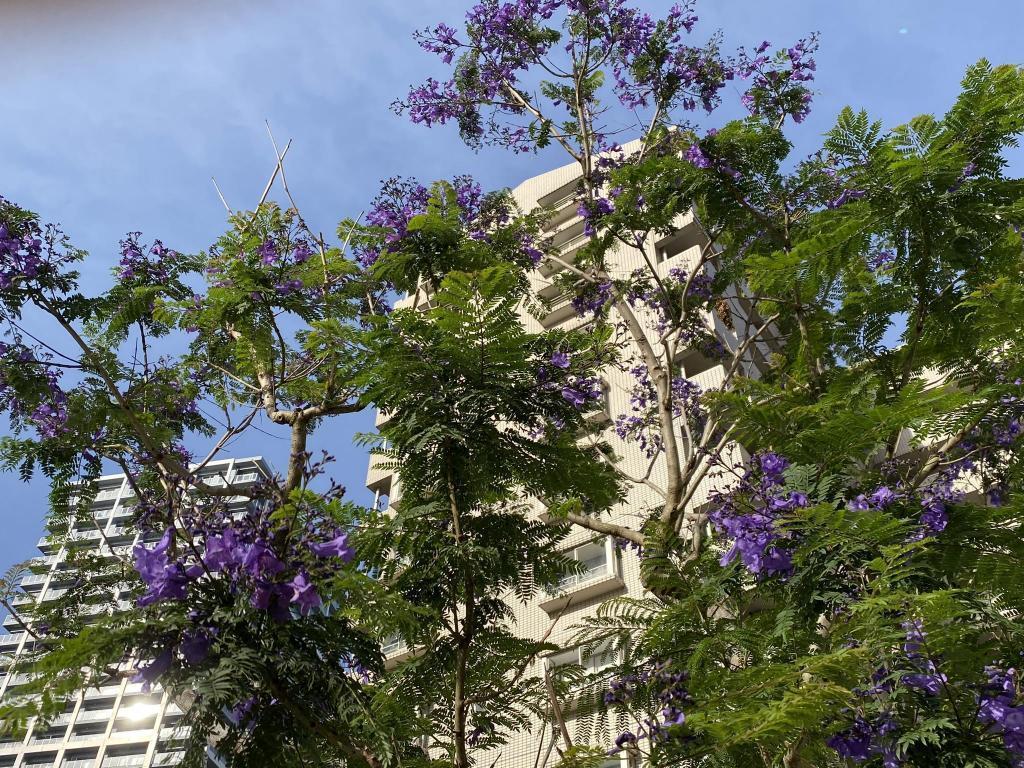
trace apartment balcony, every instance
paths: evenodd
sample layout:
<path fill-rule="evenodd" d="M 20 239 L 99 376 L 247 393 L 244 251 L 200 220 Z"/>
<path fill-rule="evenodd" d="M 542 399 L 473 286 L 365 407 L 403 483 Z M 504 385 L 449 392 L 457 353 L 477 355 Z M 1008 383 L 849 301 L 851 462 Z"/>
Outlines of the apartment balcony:
<path fill-rule="evenodd" d="M 111 488 L 101 489 L 93 499 L 93 503 L 103 502 L 115 499 L 120 494 L 121 486 Z"/>
<path fill-rule="evenodd" d="M 42 598 L 41 597 L 42 602 L 47 602 L 57 600 L 69 591 L 67 588 L 52 588 L 43 593 Z"/>
<path fill-rule="evenodd" d="M 23 631 L 4 634 L 0 634 L 0 649 L 12 649 L 17 646 L 27 633 Z"/>
<path fill-rule="evenodd" d="M 107 532 L 107 539 L 112 543 L 121 543 L 132 540 L 136 537 L 137 529 L 133 526 L 122 526 L 114 525 Z"/>
<path fill-rule="evenodd" d="M 59 744 L 65 742 L 65 735 L 62 730 L 59 734 L 52 734 L 40 736 L 33 736 L 29 741 L 29 746 L 41 746 Z M 35 765 L 34 762 L 28 765 Z"/>
<path fill-rule="evenodd" d="M 91 699 L 112 698 L 116 696 L 120 690 L 120 684 L 112 684 L 99 687 L 100 688 L 89 688 L 85 690 L 85 699 Z"/>
<path fill-rule="evenodd" d="M 50 580 L 50 586 L 54 587 L 73 583 L 82 576 L 78 571 L 70 569 L 58 569 L 53 571 Z"/>
<path fill-rule="evenodd" d="M 396 634 L 386 638 L 383 640 L 381 649 L 385 659 L 385 667 L 391 668 L 412 656 L 414 649 L 409 646 L 403 638 Z"/>
<path fill-rule="evenodd" d="M 115 524 L 122 523 L 131 519 L 135 513 L 135 508 L 132 506 L 127 506 L 123 505 L 124 499 L 122 499 L 122 503 L 111 510 L 110 517 L 114 522 Z"/>
<path fill-rule="evenodd" d="M 146 757 L 145 753 L 140 754 L 124 755 L 109 755 L 104 758 L 101 764 L 101 768 L 140 768 L 144 765 Z"/>
<path fill-rule="evenodd" d="M 576 311 L 572 304 L 572 297 L 566 294 L 562 294 L 551 300 L 546 313 L 541 321 L 542 326 L 547 329 L 552 327 L 569 319 L 575 315 Z"/>
<path fill-rule="evenodd" d="M 548 613 L 560 611 L 571 603 L 578 605 L 625 588 L 625 583 L 622 576 L 620 556 L 614 542 L 610 536 L 581 545 L 566 553 L 569 558 L 578 562 L 583 568 L 583 572 L 569 574 L 560 581 L 557 589 L 549 593 L 540 601 L 539 606 Z"/>
<path fill-rule="evenodd" d="M 106 722 L 112 717 L 113 709 L 85 710 L 84 709 L 79 711 L 78 715 L 75 721 L 78 724 Z M 111 696 L 115 695 L 112 692 Z"/>
<path fill-rule="evenodd" d="M 47 536 L 42 536 L 37 543 L 37 548 L 44 553 L 50 553 L 59 549 L 59 544 Z"/>
<path fill-rule="evenodd" d="M 177 727 L 169 727 L 161 728 L 159 738 L 161 742 L 182 741 L 188 738 L 189 730 L 188 726 L 179 726 Z"/>
<path fill-rule="evenodd" d="M 80 733 L 73 733 L 68 737 L 67 741 L 72 742 L 94 742 L 103 741 L 105 738 L 105 730 L 101 730 L 99 731 L 95 731 Z"/>
<path fill-rule="evenodd" d="M 21 579 L 20 586 L 24 588 L 32 586 L 41 585 L 45 583 L 48 577 L 49 573 L 37 574 L 33 573 L 25 576 Z"/>
<path fill-rule="evenodd" d="M 558 249 L 558 259 L 548 258 L 544 259 L 538 268 L 540 275 L 545 278 L 549 278 L 565 269 L 565 264 L 572 264 L 580 250 L 590 242 L 591 238 L 581 233 L 565 240 Z"/>
<path fill-rule="evenodd" d="M 92 542 L 101 540 L 103 537 L 103 533 L 98 529 L 92 528 L 73 532 L 71 536 L 69 537 L 71 541 L 77 542 L 84 541 Z"/>
<path fill-rule="evenodd" d="M 379 456 L 371 455 L 369 467 L 367 473 L 366 485 L 369 490 L 376 491 L 386 494 L 390 491 L 394 474 L 394 470 L 382 467 L 382 463 L 390 461 L 388 458 Z"/>
<path fill-rule="evenodd" d="M 153 768 L 162 768 L 179 765 L 183 756 L 183 751 L 169 751 L 159 753 L 155 755 L 152 764 Z"/>
<path fill-rule="evenodd" d="M 127 742 L 132 743 L 142 741 L 149 741 L 153 734 L 153 727 L 147 728 L 117 731 L 117 730 L 112 731 L 109 737 L 111 743 L 123 743 Z"/>
<path fill-rule="evenodd" d="M 95 764 L 95 756 L 80 758 L 65 758 L 61 764 L 60 768 L 93 768 Z"/>

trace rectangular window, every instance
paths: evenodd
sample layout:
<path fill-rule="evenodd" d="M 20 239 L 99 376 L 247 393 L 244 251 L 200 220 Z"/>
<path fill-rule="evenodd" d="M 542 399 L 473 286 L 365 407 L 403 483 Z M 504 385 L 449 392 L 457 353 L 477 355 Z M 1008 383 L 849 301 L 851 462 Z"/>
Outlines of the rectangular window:
<path fill-rule="evenodd" d="M 589 674 L 594 674 L 615 665 L 619 659 L 619 654 L 612 649 L 610 641 L 596 647 L 578 646 L 564 650 L 547 657 L 547 661 L 549 669 L 570 665 L 579 665 Z"/>
<path fill-rule="evenodd" d="M 571 573 L 564 576 L 560 581 L 559 585 L 562 589 L 600 579 L 614 574 L 614 563 L 612 556 L 610 539 L 605 538 L 586 543 L 567 552 L 566 556 L 581 564 L 584 569 L 582 573 Z"/>

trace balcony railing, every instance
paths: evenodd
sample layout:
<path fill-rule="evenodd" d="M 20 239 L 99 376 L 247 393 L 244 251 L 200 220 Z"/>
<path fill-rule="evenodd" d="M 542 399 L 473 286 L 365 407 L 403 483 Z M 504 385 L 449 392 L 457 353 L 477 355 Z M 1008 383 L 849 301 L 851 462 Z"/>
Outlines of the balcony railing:
<path fill-rule="evenodd" d="M 384 639 L 382 644 L 381 651 L 386 656 L 394 655 L 406 650 L 408 650 L 408 646 L 404 639 L 399 636 L 395 635 Z"/>
<path fill-rule="evenodd" d="M 565 575 L 559 582 L 557 589 L 548 591 L 548 596 L 540 602 L 540 607 L 546 611 L 559 610 L 571 601 L 578 604 L 624 587 L 618 550 L 609 536 L 586 543 L 566 552 L 567 557 L 577 562 L 582 567 L 580 571 Z"/>
<path fill-rule="evenodd" d="M 139 754 L 137 755 L 109 756 L 104 758 L 101 764 L 101 768 L 134 768 L 143 766 L 145 761 L 145 754 Z"/>

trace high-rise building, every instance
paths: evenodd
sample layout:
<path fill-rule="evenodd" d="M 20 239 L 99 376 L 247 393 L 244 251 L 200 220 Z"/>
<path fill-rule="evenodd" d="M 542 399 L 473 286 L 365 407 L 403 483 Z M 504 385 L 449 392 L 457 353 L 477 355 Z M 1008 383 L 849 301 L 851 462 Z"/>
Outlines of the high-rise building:
<path fill-rule="evenodd" d="M 105 685 L 83 691 L 68 700 L 66 710 L 45 728 L 32 724 L 22 739 L 0 738 L 0 768 L 153 768 L 179 764 L 188 730 L 179 724 L 183 714 L 177 703 L 158 687 L 144 693 L 142 683 L 131 683 L 127 664 L 122 677 L 112 677 Z M 130 556 L 135 543 L 156 541 L 160 535 L 144 534 L 133 524 L 135 496 L 123 474 L 99 477 L 98 490 L 91 502 L 91 517 L 72 524 L 72 530 L 41 538 L 38 543 L 42 556 L 34 560 L 29 573 L 20 579 L 20 594 L 13 602 L 14 610 L 55 600 L 73 586 L 80 575 L 68 561 L 69 548 L 90 550 L 102 557 Z M 22 622 L 32 629 L 32 619 L 8 615 L 3 622 L 4 634 L 0 634 L 0 698 L 13 694 L 30 679 L 28 673 L 11 670 L 18 655 L 31 649 L 35 639 Z M 208 484 L 244 487 L 271 473 L 260 457 L 224 460 L 208 463 L 198 475 Z M 87 617 L 111 611 L 109 603 L 83 609 Z M 131 597 L 114 594 L 114 605 L 127 609 Z"/>
<path fill-rule="evenodd" d="M 564 649 L 537 661 L 531 671 L 543 676 L 544 665 L 580 664 L 593 673 L 616 662 L 610 654 L 590 653 L 572 645 L 573 628 L 583 618 L 594 615 L 599 605 L 613 596 L 644 596 L 636 552 L 618 547 L 613 539 L 576 527 L 565 542 L 566 553 L 583 565 L 584 573 L 566 577 L 555 594 L 544 594 L 524 604 L 510 599 L 519 634 L 536 639 L 546 636 Z M 580 327 L 590 320 L 577 314 L 569 296 L 563 294 L 554 279 L 589 241 L 577 210 L 580 169 L 574 162 L 525 181 L 511 191 L 520 209 L 527 212 L 541 206 L 555 210 L 546 225 L 545 234 L 559 251 L 559 260 L 547 259 L 530 276 L 533 291 L 550 302 L 550 310 L 539 320 L 523 310 L 520 317 L 530 331 Z M 666 475 L 663 461 L 656 461 L 649 472 L 650 460 L 637 445 L 619 439 L 612 425 L 616 415 L 630 413 L 629 400 L 635 381 L 629 372 L 611 368 L 602 371 L 604 398 L 601 409 L 590 416 L 602 431 L 600 438 L 611 445 L 625 472 L 634 477 L 648 477 L 653 485 L 664 488 Z M 693 214 L 680 215 L 670 236 L 651 235 L 645 252 L 655 255 L 657 273 L 666 277 L 673 268 L 694 271 L 709 240 Z M 559 737 L 545 725 L 537 722 L 531 732 L 518 734 L 496 754 L 480 757 L 480 763 L 498 768 L 539 768 L 556 763 L 559 755 L 550 745 Z M 737 329 L 746 316 L 756 321 L 752 308 L 740 295 L 733 295 L 705 317 L 706 325 L 728 349 L 738 348 Z M 602 519 L 636 528 L 663 502 L 648 485 L 633 484 L 626 499 Z M 707 358 L 697 349 L 682 350 L 676 361 L 683 375 L 705 390 L 720 388 L 726 372 L 719 359 Z M 379 500 L 394 504 L 401 495 L 400 478 L 371 458 L 366 484 Z M 612 277 L 624 278 L 647 265 L 640 250 L 620 246 L 609 254 Z M 567 725 L 579 743 L 595 743 L 595 734 L 588 731 L 592 722 L 577 722 L 569 710 Z M 394 665 L 411 653 L 402 641 L 393 638 L 383 646 L 387 660 Z M 692 500 L 694 507 L 705 503 L 715 480 L 707 479 Z M 755 366 L 771 351 L 765 344 L 752 344 Z M 387 423 L 387 413 L 377 413 L 377 426 Z M 608 757 L 607 767 L 620 766 L 619 758 Z M 606 746 L 610 747 L 615 733 L 610 727 Z M 408 297 L 397 306 L 411 306 Z M 624 147 L 627 152 L 636 150 L 636 144 Z M 657 341 L 652 328 L 648 337 Z M 756 375 L 753 367 L 745 373 Z"/>

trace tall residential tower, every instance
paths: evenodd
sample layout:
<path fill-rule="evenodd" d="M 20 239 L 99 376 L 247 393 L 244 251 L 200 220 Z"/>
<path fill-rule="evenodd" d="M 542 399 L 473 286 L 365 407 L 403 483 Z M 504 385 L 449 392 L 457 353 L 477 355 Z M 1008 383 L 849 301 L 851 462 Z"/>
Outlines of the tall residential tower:
<path fill-rule="evenodd" d="M 22 739 L 0 738 L 0 768 L 152 768 L 178 765 L 188 732 L 178 724 L 184 714 L 175 702 L 157 687 L 146 694 L 139 683 L 132 683 L 125 664 L 125 674 L 97 688 L 86 689 L 68 700 L 65 712 L 54 719 L 46 729 L 32 725 Z M 134 545 L 141 542 L 154 543 L 160 535 L 144 535 L 133 525 L 135 497 L 124 475 L 111 475 L 98 478 L 98 491 L 91 503 L 91 517 L 77 522 L 67 536 L 42 537 L 38 543 L 42 556 L 32 561 L 31 572 L 20 580 L 20 594 L 13 602 L 14 610 L 58 599 L 76 582 L 80 574 L 68 561 L 69 548 L 84 549 L 104 557 L 130 557 Z M 0 698 L 12 693 L 29 680 L 29 674 L 11 672 L 12 662 L 36 642 L 16 616 L 8 615 L 2 625 L 7 632 L 0 635 Z M 199 475 L 207 484 L 246 486 L 271 473 L 263 460 L 257 457 L 210 462 Z M 111 609 L 105 604 L 83 609 L 86 616 L 97 616 Z M 124 608 L 131 606 L 129 595 L 114 594 L 114 604 Z M 23 619 L 31 627 L 31 617 Z"/>

